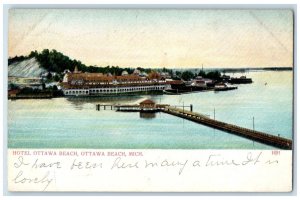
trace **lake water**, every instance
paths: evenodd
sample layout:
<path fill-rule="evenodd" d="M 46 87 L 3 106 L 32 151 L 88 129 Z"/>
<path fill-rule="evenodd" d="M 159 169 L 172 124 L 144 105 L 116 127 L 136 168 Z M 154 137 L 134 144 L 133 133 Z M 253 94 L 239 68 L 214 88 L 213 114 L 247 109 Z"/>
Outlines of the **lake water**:
<path fill-rule="evenodd" d="M 205 126 L 163 113 L 157 113 L 153 116 L 140 116 L 140 113 L 125 113 L 108 110 L 96 111 L 95 105 L 99 103 L 134 103 L 150 97 L 158 103 L 165 103 L 173 105 L 188 105 L 193 104 L 194 111 L 206 114 L 213 119 L 215 110 L 215 119 L 252 129 L 254 120 L 255 130 L 261 131 L 291 139 L 293 127 L 293 71 L 253 71 L 243 75 L 253 78 L 254 84 L 238 85 L 238 89 L 229 91 L 217 92 L 210 91 L 178 95 L 139 96 L 107 98 L 59 98 L 40 100 L 8 100 L 8 148 L 101 148 L 160 149 L 275 149 L 269 146 Z M 233 76 L 240 77 L 237 73 Z"/>

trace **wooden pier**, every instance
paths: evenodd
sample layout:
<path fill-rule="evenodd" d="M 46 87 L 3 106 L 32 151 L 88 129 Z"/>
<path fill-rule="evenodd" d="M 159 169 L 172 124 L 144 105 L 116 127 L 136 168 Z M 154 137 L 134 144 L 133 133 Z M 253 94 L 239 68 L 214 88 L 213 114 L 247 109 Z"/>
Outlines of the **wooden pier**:
<path fill-rule="evenodd" d="M 111 110 L 115 109 L 115 105 L 110 105 L 112 104 L 108 105 L 104 104 L 105 105 L 97 104 L 96 106 L 96 110 L 100 111 L 102 107 L 103 110 L 109 109 Z"/>
<path fill-rule="evenodd" d="M 170 105 L 162 104 L 156 104 L 156 106 L 154 107 L 141 107 L 140 105 L 136 104 L 121 105 L 117 104 L 114 105 L 110 104 L 98 104 L 96 105 L 96 109 L 97 111 L 104 110 L 114 110 L 122 112 L 159 112 L 164 108 Z"/>
<path fill-rule="evenodd" d="M 130 105 L 104 105 L 96 104 L 96 110 L 101 111 L 101 107 L 104 110 L 108 109 L 123 112 L 162 112 L 179 117 L 201 124 L 214 128 L 240 136 L 255 141 L 272 146 L 282 149 L 288 149 L 288 150 L 292 149 L 292 141 L 288 139 L 258 131 L 253 130 L 245 128 L 231 124 L 223 122 L 213 119 L 211 119 L 205 115 L 197 113 L 192 111 L 193 107 L 192 105 L 188 106 L 184 106 L 183 109 L 173 106 L 166 104 L 155 104 L 152 102 L 146 102 L 138 104 Z M 189 107 L 191 111 L 184 109 L 184 107 Z"/>
<path fill-rule="evenodd" d="M 217 120 L 211 119 L 208 117 L 204 115 L 189 111 L 173 107 L 166 107 L 160 111 L 192 121 L 198 123 L 208 126 L 237 135 L 243 137 L 262 143 L 283 149 L 288 149 L 288 150 L 292 149 L 292 141 L 288 139 L 277 136 L 272 135 L 258 131 L 253 130 L 245 128 L 231 124 L 225 123 Z"/>

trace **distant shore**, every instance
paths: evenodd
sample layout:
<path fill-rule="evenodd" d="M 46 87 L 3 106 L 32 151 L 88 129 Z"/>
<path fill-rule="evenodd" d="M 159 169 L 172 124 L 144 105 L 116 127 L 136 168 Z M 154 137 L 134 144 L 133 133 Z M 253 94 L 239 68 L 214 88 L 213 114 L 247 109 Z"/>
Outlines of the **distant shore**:
<path fill-rule="evenodd" d="M 215 67 L 213 68 L 204 68 L 203 70 L 206 72 L 215 71 L 219 71 L 223 73 L 242 73 L 252 71 L 293 71 L 293 67 L 265 67 L 261 68 L 257 67 L 253 68 L 246 67 L 242 68 L 225 68 L 219 67 L 221 68 Z M 197 71 L 201 70 L 201 68 L 199 67 L 195 68 L 172 68 L 173 70 L 184 71 L 184 70 Z"/>

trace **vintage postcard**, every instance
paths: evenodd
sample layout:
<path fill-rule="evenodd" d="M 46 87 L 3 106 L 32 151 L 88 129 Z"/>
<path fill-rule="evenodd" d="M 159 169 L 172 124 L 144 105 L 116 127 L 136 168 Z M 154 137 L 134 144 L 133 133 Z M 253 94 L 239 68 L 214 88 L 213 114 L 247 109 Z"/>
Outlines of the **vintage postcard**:
<path fill-rule="evenodd" d="M 10 8 L 8 16 L 8 37 L 7 94 L 8 188 L 10 192 L 31 191 L 128 192 L 291 192 L 293 188 L 292 180 L 293 162 L 293 105 L 294 71 L 293 56 L 294 14 L 292 10 L 282 9 L 110 9 L 30 9 Z"/>

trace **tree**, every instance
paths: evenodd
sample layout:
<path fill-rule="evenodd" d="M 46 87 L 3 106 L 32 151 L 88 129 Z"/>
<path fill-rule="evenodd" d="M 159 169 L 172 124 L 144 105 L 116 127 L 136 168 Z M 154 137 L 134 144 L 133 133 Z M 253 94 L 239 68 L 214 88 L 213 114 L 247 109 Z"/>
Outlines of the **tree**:
<path fill-rule="evenodd" d="M 17 84 L 11 83 L 8 85 L 8 88 L 13 89 L 11 90 L 15 89 L 19 89 L 19 86 L 15 85 Z"/>
<path fill-rule="evenodd" d="M 198 76 L 205 77 L 206 77 L 206 73 L 202 70 L 198 73 Z"/>
<path fill-rule="evenodd" d="M 48 71 L 47 78 L 48 80 L 52 78 L 52 74 L 49 72 Z"/>
<path fill-rule="evenodd" d="M 12 58 L 10 57 L 8 60 L 8 65 L 9 65 L 15 62 L 19 62 L 24 60 L 27 58 L 23 56 L 16 56 Z"/>
<path fill-rule="evenodd" d="M 218 71 L 212 71 L 214 72 L 209 72 L 206 76 L 206 78 L 208 78 L 216 80 L 220 79 L 221 75 L 222 74 Z"/>
<path fill-rule="evenodd" d="M 57 75 L 56 74 L 53 78 L 55 82 L 56 80 L 56 82 L 60 81 L 60 77 Z"/>
<path fill-rule="evenodd" d="M 35 57 L 39 54 L 38 53 L 35 49 L 35 51 L 31 51 L 28 57 L 31 58 Z"/>
<path fill-rule="evenodd" d="M 181 77 L 182 73 L 180 71 L 176 71 L 175 74 L 177 77 Z"/>
<path fill-rule="evenodd" d="M 34 58 L 39 62 L 40 66 L 51 72 L 61 73 L 65 70 L 67 69 L 71 71 L 75 70 L 74 69 L 74 66 L 77 66 L 79 71 L 85 72 L 98 73 L 102 73 L 106 74 L 109 73 L 117 75 L 121 75 L 122 71 L 126 70 L 129 74 L 133 73 L 134 69 L 129 67 L 123 68 L 122 68 L 118 66 L 108 66 L 104 67 L 94 66 L 88 66 L 82 63 L 78 60 L 72 59 L 60 52 L 54 49 L 50 50 L 49 49 L 45 49 L 40 52 L 36 51 L 31 51 L 29 55 L 27 56 L 17 56 L 8 59 L 8 63 L 9 65 L 15 62 L 17 62 L 25 60 L 29 58 Z M 152 70 L 151 68 L 144 68 L 138 67 L 138 69 L 142 72 L 149 74 Z M 162 70 L 168 72 L 172 75 L 172 70 L 169 70 L 165 68 Z"/>
<path fill-rule="evenodd" d="M 193 77 L 194 79 L 194 74 L 190 71 L 184 71 L 181 76 L 182 79 L 186 81 L 188 81 L 192 79 Z"/>

